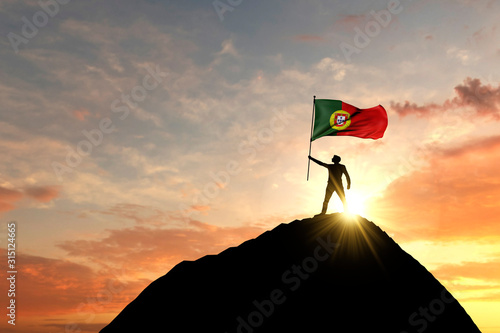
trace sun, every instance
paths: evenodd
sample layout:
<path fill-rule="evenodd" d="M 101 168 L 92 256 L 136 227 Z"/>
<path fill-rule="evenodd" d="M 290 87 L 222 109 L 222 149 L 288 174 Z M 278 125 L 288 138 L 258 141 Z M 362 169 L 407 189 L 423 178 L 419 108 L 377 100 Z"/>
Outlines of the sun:
<path fill-rule="evenodd" d="M 347 191 L 346 196 L 347 201 L 349 209 L 350 214 L 356 214 L 361 216 L 365 216 L 365 203 L 367 199 L 367 198 L 363 196 L 359 193 L 354 191 Z"/>

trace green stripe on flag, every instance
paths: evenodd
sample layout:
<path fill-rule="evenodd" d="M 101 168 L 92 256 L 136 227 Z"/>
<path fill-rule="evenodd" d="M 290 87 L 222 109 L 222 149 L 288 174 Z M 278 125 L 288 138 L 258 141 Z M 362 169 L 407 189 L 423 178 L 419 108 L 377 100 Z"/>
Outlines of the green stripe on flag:
<path fill-rule="evenodd" d="M 317 99 L 315 102 L 315 112 L 314 129 L 311 141 L 313 141 L 319 138 L 327 135 L 332 136 L 337 135 L 335 134 L 339 131 L 331 127 L 330 123 L 330 119 L 332 115 L 335 111 L 342 110 L 342 101 L 338 100 Z"/>

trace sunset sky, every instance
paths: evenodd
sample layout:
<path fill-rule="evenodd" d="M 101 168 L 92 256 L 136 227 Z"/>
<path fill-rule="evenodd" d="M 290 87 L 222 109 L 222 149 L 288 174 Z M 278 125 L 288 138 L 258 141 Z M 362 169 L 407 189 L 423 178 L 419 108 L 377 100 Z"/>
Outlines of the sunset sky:
<path fill-rule="evenodd" d="M 382 104 L 388 112 L 389 126 L 381 140 L 326 136 L 313 142 L 312 156 L 329 163 L 333 154 L 340 155 L 353 181 L 347 197 L 353 210 L 377 224 L 432 273 L 457 298 L 483 333 L 500 333 L 500 65 L 499 2 L 493 0 L 309 1 L 213 0 L 197 1 L 124 0 L 120 1 L 4 0 L 0 1 L 0 216 L 1 276 L 6 275 L 7 223 L 17 221 L 17 315 L 15 328 L 6 323 L 7 287 L 4 277 L 0 283 L 1 332 L 96 332 L 108 323 L 153 280 L 168 272 L 176 263 L 223 251 L 282 223 L 313 216 L 320 211 L 328 173 L 322 167 L 311 163 L 310 180 L 306 179 L 313 94 L 322 99 L 337 99 L 364 109 Z M 339 199 L 332 200 L 329 212 L 343 210 Z"/>

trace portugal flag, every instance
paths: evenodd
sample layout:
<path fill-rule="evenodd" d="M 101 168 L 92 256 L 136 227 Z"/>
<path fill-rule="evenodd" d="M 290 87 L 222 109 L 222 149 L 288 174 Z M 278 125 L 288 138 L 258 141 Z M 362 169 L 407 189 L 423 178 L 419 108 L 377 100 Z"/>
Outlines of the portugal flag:
<path fill-rule="evenodd" d="M 360 109 L 339 100 L 315 99 L 315 110 L 314 129 L 311 142 L 323 136 L 356 136 L 354 137 L 377 139 L 382 138 L 387 127 L 388 123 L 387 111 L 380 105 L 372 108 L 364 109 Z"/>

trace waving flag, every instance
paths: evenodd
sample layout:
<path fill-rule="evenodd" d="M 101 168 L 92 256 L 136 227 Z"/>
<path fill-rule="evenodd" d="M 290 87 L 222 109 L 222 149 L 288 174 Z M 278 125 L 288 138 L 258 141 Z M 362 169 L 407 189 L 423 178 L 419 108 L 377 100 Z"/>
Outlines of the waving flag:
<path fill-rule="evenodd" d="M 387 111 L 380 105 L 372 108 L 364 109 L 360 109 L 339 100 L 315 99 L 315 105 L 314 129 L 311 140 L 312 141 L 324 136 L 356 136 L 354 137 L 377 139 L 382 138 L 387 127 L 388 123 Z"/>

